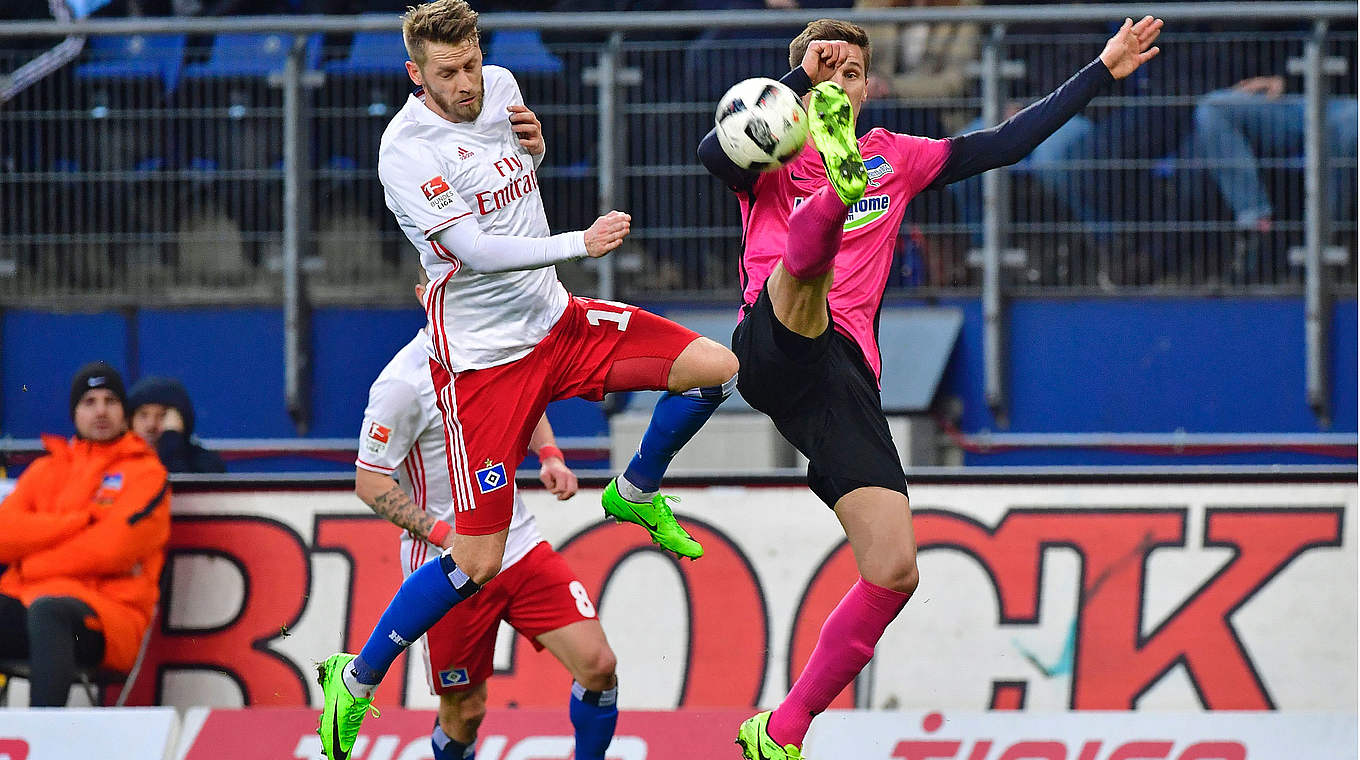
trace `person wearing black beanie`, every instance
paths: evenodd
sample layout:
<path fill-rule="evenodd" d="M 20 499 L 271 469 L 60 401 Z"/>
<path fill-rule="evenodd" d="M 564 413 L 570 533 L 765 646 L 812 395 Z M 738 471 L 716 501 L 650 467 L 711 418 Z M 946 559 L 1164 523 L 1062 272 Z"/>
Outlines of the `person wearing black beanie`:
<path fill-rule="evenodd" d="M 98 442 L 110 441 L 122 435 L 127 429 L 127 397 L 123 380 L 119 372 L 105 361 L 94 361 L 82 366 L 73 377 L 69 400 L 69 407 L 72 420 L 75 424 L 77 437 Z"/>
<path fill-rule="evenodd" d="M 132 430 L 155 448 L 162 462 L 170 472 L 209 473 L 226 472 L 225 464 L 219 455 L 200 446 L 193 435 L 196 420 L 193 406 L 184 385 L 172 377 L 145 377 L 134 385 L 129 395 L 128 406 Z"/>

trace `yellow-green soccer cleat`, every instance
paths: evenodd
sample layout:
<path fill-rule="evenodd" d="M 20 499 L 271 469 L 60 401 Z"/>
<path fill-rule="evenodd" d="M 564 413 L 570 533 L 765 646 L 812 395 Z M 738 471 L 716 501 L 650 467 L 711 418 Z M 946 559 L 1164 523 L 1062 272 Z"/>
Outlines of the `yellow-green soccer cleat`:
<path fill-rule="evenodd" d="M 853 109 L 848 96 L 841 85 L 829 81 L 820 83 L 813 88 L 809 111 L 809 132 L 822 158 L 827 175 L 832 187 L 847 206 L 856 203 L 864 194 L 868 179 L 855 134 Z"/>
<path fill-rule="evenodd" d="M 781 746 L 768 736 L 767 725 L 773 712 L 765 711 L 753 716 L 742 723 L 735 743 L 740 747 L 746 760 L 805 760 L 798 746 L 792 744 Z"/>
<path fill-rule="evenodd" d="M 319 725 L 318 733 L 321 739 L 324 756 L 329 760 L 348 760 L 357 738 L 362 722 L 370 709 L 376 718 L 380 713 L 372 704 L 372 698 L 357 698 L 352 695 L 344 683 L 342 675 L 344 670 L 356 656 L 351 654 L 337 653 L 318 665 L 318 681 L 323 688 L 324 706 Z"/>
<path fill-rule="evenodd" d="M 650 503 L 636 503 L 623 498 L 618 491 L 615 479 L 610 481 L 602 496 L 602 505 L 607 516 L 613 517 L 618 522 L 629 522 L 642 526 L 650 533 L 653 543 L 682 557 L 697 559 L 703 555 L 703 548 L 678 524 L 668 504 L 674 497 L 658 494 L 653 497 Z"/>

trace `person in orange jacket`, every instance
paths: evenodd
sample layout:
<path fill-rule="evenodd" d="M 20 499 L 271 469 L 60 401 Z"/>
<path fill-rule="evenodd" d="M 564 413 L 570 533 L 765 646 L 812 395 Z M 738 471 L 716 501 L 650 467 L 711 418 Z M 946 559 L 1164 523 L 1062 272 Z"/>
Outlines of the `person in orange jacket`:
<path fill-rule="evenodd" d="M 77 436 L 69 441 L 48 434 L 42 437 L 48 454 L 34 461 L 19 478 L 12 493 L 0 505 L 0 564 L 9 565 L 0 578 L 0 658 L 27 660 L 31 665 L 30 706 L 65 706 L 77 665 L 130 670 L 158 599 L 159 580 L 170 529 L 170 491 L 166 472 L 155 451 L 144 440 L 128 430 L 123 382 L 117 371 L 103 361 L 84 365 L 74 378 L 69 402 Z"/>

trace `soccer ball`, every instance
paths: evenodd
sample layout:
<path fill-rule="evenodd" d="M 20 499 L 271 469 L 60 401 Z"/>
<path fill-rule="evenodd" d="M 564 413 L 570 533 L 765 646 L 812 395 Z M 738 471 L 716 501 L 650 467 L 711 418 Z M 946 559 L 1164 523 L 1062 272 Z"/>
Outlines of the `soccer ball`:
<path fill-rule="evenodd" d="M 790 88 L 774 80 L 766 78 L 751 78 L 740 82 L 731 87 L 720 101 L 715 114 L 716 134 L 723 151 L 740 168 L 761 172 L 772 170 L 793 159 L 801 151 L 808 135 L 808 118 L 800 100 Z"/>

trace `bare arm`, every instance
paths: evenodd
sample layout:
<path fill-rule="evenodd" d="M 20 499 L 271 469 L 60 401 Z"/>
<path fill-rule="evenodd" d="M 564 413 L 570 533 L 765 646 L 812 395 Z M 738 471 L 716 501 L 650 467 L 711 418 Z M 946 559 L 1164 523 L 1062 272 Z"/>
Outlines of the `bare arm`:
<path fill-rule="evenodd" d="M 565 500 L 574 496 L 578 489 L 578 478 L 566 465 L 562 453 L 556 445 L 553 431 L 545 412 L 531 435 L 529 447 L 539 458 L 541 465 L 539 479 L 558 500 Z"/>
<path fill-rule="evenodd" d="M 437 521 L 434 517 L 420 509 L 391 476 L 356 467 L 355 494 L 378 515 L 421 538 L 428 538 Z"/>

